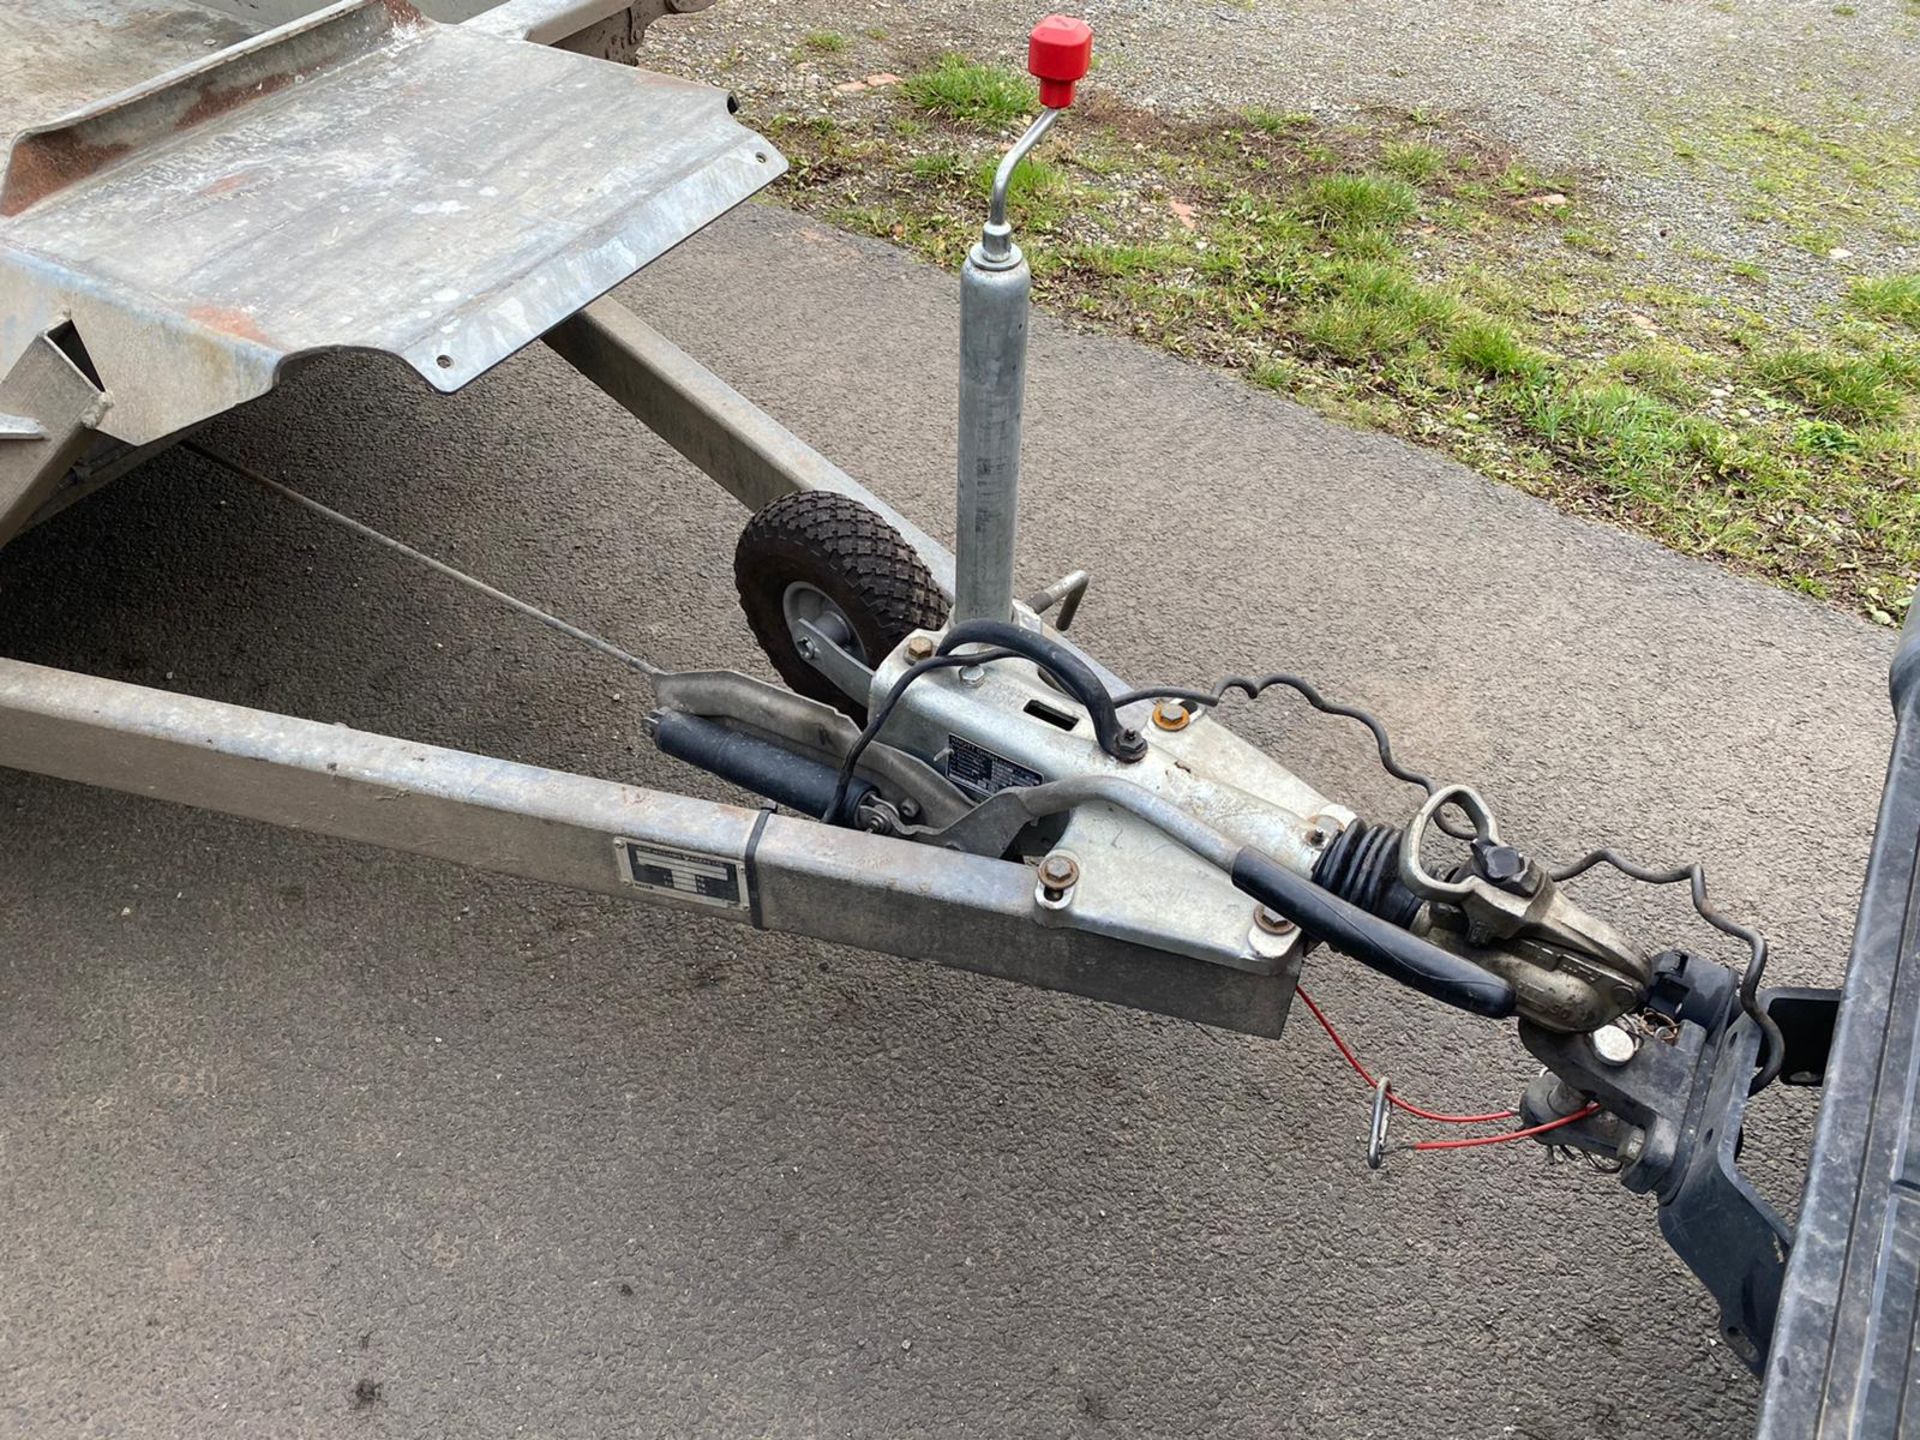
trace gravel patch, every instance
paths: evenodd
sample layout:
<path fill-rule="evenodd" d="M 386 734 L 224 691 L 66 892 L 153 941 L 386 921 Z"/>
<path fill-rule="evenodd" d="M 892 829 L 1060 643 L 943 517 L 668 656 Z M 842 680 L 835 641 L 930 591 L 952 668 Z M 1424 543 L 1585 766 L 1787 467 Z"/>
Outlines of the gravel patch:
<path fill-rule="evenodd" d="M 1254 105 L 1360 122 L 1382 110 L 1430 114 L 1450 130 L 1512 149 L 1537 170 L 1573 175 L 1651 279 L 1745 307 L 1784 329 L 1816 330 L 1850 279 L 1920 267 L 1920 190 L 1907 174 L 1879 175 L 1867 190 L 1854 183 L 1883 160 L 1892 171 L 1909 147 L 1920 154 L 1913 112 L 1920 90 L 1920 6 L 1897 0 L 1846 5 L 1802 0 L 1521 0 L 1433 5 L 1270 0 L 1195 5 L 1156 0 L 1089 0 L 1080 9 L 1097 30 L 1097 84 L 1144 108 L 1190 115 Z M 834 88 L 871 73 L 904 73 L 943 51 L 1018 64 L 1035 11 L 1000 0 L 866 0 L 725 0 L 706 12 L 659 21 L 649 32 L 647 64 L 732 86 L 752 117 L 853 111 L 873 96 Z M 1795 193 L 1787 212 L 1762 221 L 1769 188 Z M 845 49 L 820 54 L 804 42 L 822 31 L 845 37 Z"/>

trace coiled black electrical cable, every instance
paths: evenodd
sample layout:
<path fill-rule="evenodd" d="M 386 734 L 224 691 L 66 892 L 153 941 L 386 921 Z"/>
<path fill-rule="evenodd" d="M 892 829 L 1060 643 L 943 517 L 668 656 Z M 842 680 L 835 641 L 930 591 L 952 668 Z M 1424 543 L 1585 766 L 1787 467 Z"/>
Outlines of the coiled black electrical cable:
<path fill-rule="evenodd" d="M 1139 738 L 1120 724 L 1119 712 L 1132 704 L 1169 699 L 1193 706 L 1213 708 L 1235 691 L 1253 700 L 1273 687 L 1291 689 L 1316 711 L 1362 724 L 1374 738 L 1381 767 L 1392 777 L 1432 795 L 1440 788 L 1438 781 L 1396 759 L 1385 723 L 1362 708 L 1327 699 L 1309 680 L 1283 671 L 1254 678 L 1236 675 L 1224 678 L 1210 690 L 1154 685 L 1110 696 L 1087 665 L 1052 637 L 990 622 L 973 622 L 950 633 L 941 648 L 1004 639 L 1019 646 L 959 655 L 943 652 L 910 668 L 893 687 L 843 761 L 832 814 L 840 814 L 859 758 L 918 675 L 954 665 L 981 664 L 1018 656 L 1034 661 L 1089 710 L 1103 749 L 1116 754 L 1118 741 Z M 1640 883 L 1663 885 L 1687 881 L 1695 912 L 1709 925 L 1749 945 L 1749 958 L 1738 989 L 1743 1011 L 1761 1031 L 1765 1041 L 1765 1056 L 1751 1083 L 1750 1094 L 1757 1094 L 1777 1078 L 1784 1064 L 1784 1036 L 1759 1002 L 1758 993 L 1769 955 L 1764 935 L 1721 914 L 1709 901 L 1703 867 L 1698 862 L 1668 870 L 1655 870 L 1626 859 L 1609 848 L 1600 848 L 1551 873 L 1556 883 L 1570 880 L 1604 862 Z M 1445 833 L 1457 839 L 1474 839 L 1474 827 L 1441 813 L 1433 821 Z"/>
<path fill-rule="evenodd" d="M 1655 870 L 1625 859 L 1608 847 L 1594 849 L 1570 864 L 1550 872 L 1555 882 L 1570 880 L 1604 863 L 1639 882 L 1658 886 L 1687 882 L 1694 909 L 1703 920 L 1723 933 L 1747 943 L 1750 954 L 1738 989 L 1742 1010 L 1762 1032 L 1766 1042 L 1765 1057 L 1750 1085 L 1750 1095 L 1757 1095 L 1777 1078 L 1784 1064 L 1784 1037 L 1779 1026 L 1759 1002 L 1758 993 L 1768 959 L 1768 942 L 1762 934 L 1721 914 L 1709 900 L 1704 867 L 1698 862 L 1665 870 Z"/>
<path fill-rule="evenodd" d="M 1221 703 L 1228 694 L 1237 691 L 1254 700 L 1267 690 L 1278 686 L 1296 691 L 1315 711 L 1355 721 L 1366 727 L 1374 738 L 1382 768 L 1396 780 L 1419 787 L 1430 796 L 1439 788 L 1438 782 L 1396 760 L 1387 728 L 1378 718 L 1362 708 L 1326 699 L 1311 682 L 1290 673 L 1277 672 L 1254 679 L 1243 676 L 1228 676 L 1209 691 L 1160 686 L 1137 689 L 1112 698 L 1116 709 L 1150 700 L 1173 699 L 1189 705 L 1213 707 Z M 1471 826 L 1442 815 L 1436 817 L 1436 825 L 1455 839 L 1473 839 L 1475 832 Z"/>
<path fill-rule="evenodd" d="M 1556 882 L 1568 881 L 1604 862 L 1640 883 L 1659 885 L 1687 882 L 1695 912 L 1710 926 L 1749 945 L 1749 956 L 1739 987 L 1742 1010 L 1765 1036 L 1765 1056 L 1750 1085 L 1750 1094 L 1758 1094 L 1777 1078 L 1784 1064 L 1784 1038 L 1777 1024 L 1759 1002 L 1758 993 L 1768 960 L 1768 944 L 1760 933 L 1721 914 L 1708 899 L 1704 869 L 1700 862 L 1661 871 L 1632 862 L 1609 848 L 1599 848 L 1551 874 Z M 1363 723 L 1375 739 L 1382 768 L 1395 779 L 1420 787 L 1430 796 L 1439 788 L 1434 779 L 1395 760 L 1385 724 L 1364 709 L 1326 700 L 1310 682 L 1285 672 L 1255 678 L 1228 676 L 1209 691 L 1164 687 L 1141 688 L 1112 698 L 1116 710 L 1148 700 L 1174 699 L 1190 705 L 1216 706 L 1235 690 L 1253 699 L 1272 687 L 1294 689 L 1314 710 Z M 1456 839 L 1474 839 L 1473 826 L 1452 820 L 1443 814 L 1434 816 L 1437 827 Z"/>

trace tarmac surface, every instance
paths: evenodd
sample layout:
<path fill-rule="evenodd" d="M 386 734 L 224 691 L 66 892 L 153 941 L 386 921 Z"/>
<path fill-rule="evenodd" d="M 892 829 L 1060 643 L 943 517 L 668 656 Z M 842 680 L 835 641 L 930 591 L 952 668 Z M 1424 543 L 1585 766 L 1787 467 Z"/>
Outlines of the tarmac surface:
<path fill-rule="evenodd" d="M 1362 1163 L 1367 1094 L 1302 1010 L 1277 1044 L 885 958 L 727 927 L 24 775 L 0 771 L 0 1202 L 11 1244 L 0 1274 L 0 1435 L 723 1436 L 1740 1436 L 1752 1426 L 1758 1387 L 1714 1336 L 1713 1307 L 1659 1240 L 1650 1204 L 1530 1144 Z M 1449 463 L 1156 353 L 1035 322 L 1020 581 L 1034 587 L 1081 563 L 1097 577 L 1075 634 L 1123 675 L 1175 681 L 1285 665 L 1383 714 L 1409 761 L 1482 786 L 1510 834 L 1556 858 L 1606 839 L 1654 862 L 1706 856 L 1719 902 L 1770 930 L 1777 980 L 1820 984 L 1840 975 L 1888 742 L 1887 632 L 1561 514 Z M 0 652 L 26 659 L 607 777 L 737 799 L 650 750 L 636 678 L 178 452 L 27 536 L 0 558 Z M 764 667 L 736 611 L 729 562 L 743 511 L 538 346 L 452 399 L 434 399 L 400 364 L 337 356 L 208 431 L 208 443 L 665 664 Z M 639 312 L 932 531 L 950 538 L 956 305 L 951 282 L 887 249 L 757 206 L 720 223 L 622 292 Z M 1306 981 L 1360 1051 L 1415 1101 L 1478 1108 L 1510 1103 L 1533 1071 L 1509 1029 L 1471 1021 L 1322 954 Z M 1274 698 L 1235 708 L 1231 722 L 1363 812 L 1405 815 L 1411 795 L 1377 772 L 1362 732 Z M 1784 1095 L 1765 1102 L 1747 1154 L 1764 1188 L 1790 1204 L 1811 1106 Z M 1594 904 L 1651 943 L 1716 946 L 1677 894 L 1595 884 Z"/>

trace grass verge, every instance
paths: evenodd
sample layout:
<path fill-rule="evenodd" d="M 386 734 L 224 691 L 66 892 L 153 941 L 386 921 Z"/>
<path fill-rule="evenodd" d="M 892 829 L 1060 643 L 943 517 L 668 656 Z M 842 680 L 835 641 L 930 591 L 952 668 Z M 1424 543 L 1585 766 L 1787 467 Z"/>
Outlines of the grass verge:
<path fill-rule="evenodd" d="M 1131 110 L 1094 91 L 1021 174 L 1011 204 L 1045 308 L 1242 374 L 1338 416 L 1438 447 L 1487 473 L 1558 503 L 1891 624 L 1902 616 L 1920 564 L 1920 438 L 1920 276 L 1862 279 L 1814 334 L 1776 322 L 1754 308 L 1652 282 L 1632 266 L 1604 217 L 1586 206 L 1578 176 L 1538 176 L 1510 155 L 1449 136 L 1427 116 L 1378 115 L 1366 124 L 1334 127 L 1306 116 L 1259 110 L 1194 122 Z M 1036 104 L 1030 82 L 1014 72 L 948 55 L 911 75 L 893 94 L 864 96 L 837 114 L 769 126 L 795 164 L 783 200 L 955 268 L 976 234 L 995 158 Z"/>

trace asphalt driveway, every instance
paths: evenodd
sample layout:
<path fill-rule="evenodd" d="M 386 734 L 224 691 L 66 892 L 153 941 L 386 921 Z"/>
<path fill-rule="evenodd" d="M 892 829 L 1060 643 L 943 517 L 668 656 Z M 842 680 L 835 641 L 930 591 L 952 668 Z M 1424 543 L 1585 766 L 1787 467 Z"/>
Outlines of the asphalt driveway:
<path fill-rule="evenodd" d="M 853 952 L 753 933 L 0 771 L 0 1206 L 12 1244 L 0 1274 L 0 1435 L 688 1435 L 1737 1436 L 1751 1426 L 1757 1387 L 1713 1336 L 1711 1307 L 1659 1242 L 1646 1205 L 1527 1146 L 1362 1165 L 1365 1095 L 1302 1014 L 1279 1045 Z M 1426 769 L 1481 783 L 1509 828 L 1554 856 L 1605 838 L 1658 861 L 1703 853 L 1723 904 L 1771 930 L 1781 980 L 1838 977 L 1890 732 L 1883 681 L 1892 635 L 1545 508 L 1453 465 L 1152 352 L 1037 324 L 1021 581 L 1093 568 L 1083 639 L 1123 674 L 1177 680 L 1283 663 L 1379 710 Z M 0 559 L 0 650 L 18 657 L 651 785 L 725 793 L 657 756 L 637 733 L 647 700 L 626 675 L 176 454 L 20 541 Z M 665 663 L 759 665 L 733 602 L 728 561 L 743 513 L 553 357 L 536 349 L 447 401 L 394 365 L 335 358 L 210 431 L 211 443 Z M 640 312 L 934 531 L 949 535 L 955 307 L 950 281 L 891 252 L 760 206 L 729 219 L 626 289 Z M 1327 957 L 1308 973 L 1316 995 L 1408 1094 L 1451 1105 L 1506 1103 L 1532 1072 L 1509 1031 L 1468 1021 Z M 1408 806 L 1352 731 L 1265 700 L 1235 722 L 1334 794 L 1381 813 Z M 1779 1099 L 1750 1152 L 1766 1184 L 1790 1198 L 1806 1107 Z M 1598 891 L 1638 934 L 1711 946 L 1678 897 Z"/>

